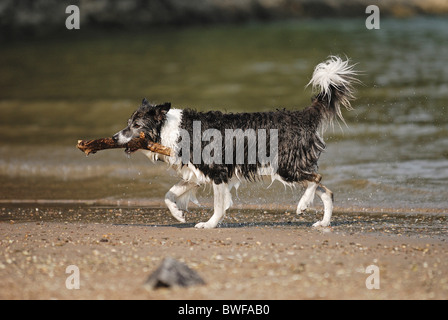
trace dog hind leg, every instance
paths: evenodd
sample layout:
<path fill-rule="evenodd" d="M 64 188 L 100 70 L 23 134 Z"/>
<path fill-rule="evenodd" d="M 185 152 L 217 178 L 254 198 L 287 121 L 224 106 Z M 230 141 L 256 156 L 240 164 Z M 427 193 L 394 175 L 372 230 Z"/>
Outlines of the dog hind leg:
<path fill-rule="evenodd" d="M 214 199 L 214 212 L 211 218 L 206 222 L 201 222 L 195 225 L 196 228 L 201 228 L 208 229 L 215 228 L 222 219 L 224 219 L 226 211 L 231 205 L 232 203 L 231 195 L 229 186 L 225 183 L 217 184 L 213 183 Z"/>
<path fill-rule="evenodd" d="M 197 184 L 182 180 L 171 188 L 166 194 L 165 198 L 165 202 L 167 206 L 174 218 L 181 222 L 185 223 L 185 211 L 188 207 L 188 203 L 191 199 L 194 203 L 198 203 L 195 196 L 195 190 L 198 186 Z"/>
<path fill-rule="evenodd" d="M 307 184 L 307 188 L 305 192 L 301 198 L 298 204 L 296 212 L 298 215 L 303 213 L 310 206 L 314 199 L 315 193 L 318 186 L 318 184 L 314 182 L 308 181 L 305 183 Z"/>
<path fill-rule="evenodd" d="M 304 181 L 307 187 L 305 191 L 298 204 L 296 212 L 297 214 L 301 214 L 310 206 L 314 199 L 315 193 L 320 181 L 321 181 L 322 177 L 320 174 L 313 174 L 308 177 L 308 179 Z"/>
<path fill-rule="evenodd" d="M 319 184 L 316 189 L 316 193 L 321 199 L 324 205 L 324 215 L 322 220 L 317 222 L 312 226 L 314 227 L 318 227 L 320 226 L 325 227 L 330 225 L 330 221 L 332 216 L 333 206 L 333 200 L 334 200 L 332 191 L 327 188 L 321 184 Z"/>

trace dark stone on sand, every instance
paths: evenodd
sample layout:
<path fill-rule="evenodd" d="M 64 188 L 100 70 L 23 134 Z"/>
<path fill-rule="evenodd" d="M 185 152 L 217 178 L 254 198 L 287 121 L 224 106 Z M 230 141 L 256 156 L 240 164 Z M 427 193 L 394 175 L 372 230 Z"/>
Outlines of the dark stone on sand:
<path fill-rule="evenodd" d="M 144 284 L 145 287 L 150 289 L 167 288 L 178 286 L 183 287 L 187 287 L 195 285 L 201 285 L 205 284 L 204 280 L 200 277 L 198 273 L 191 269 L 186 265 L 172 258 L 168 257 L 163 260 L 159 268 L 151 274 Z"/>

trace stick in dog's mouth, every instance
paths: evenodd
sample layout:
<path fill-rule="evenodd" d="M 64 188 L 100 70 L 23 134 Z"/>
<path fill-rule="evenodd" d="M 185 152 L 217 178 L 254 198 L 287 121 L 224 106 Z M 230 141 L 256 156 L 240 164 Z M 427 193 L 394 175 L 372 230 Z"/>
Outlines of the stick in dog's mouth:
<path fill-rule="evenodd" d="M 96 153 L 98 151 L 107 149 L 124 148 L 127 154 L 131 154 L 139 149 L 143 149 L 167 156 L 171 156 L 171 149 L 160 144 L 147 140 L 144 133 L 142 131 L 139 137 L 133 139 L 127 143 L 120 145 L 115 139 L 111 138 L 104 138 L 93 140 L 78 140 L 77 147 L 87 155 Z"/>

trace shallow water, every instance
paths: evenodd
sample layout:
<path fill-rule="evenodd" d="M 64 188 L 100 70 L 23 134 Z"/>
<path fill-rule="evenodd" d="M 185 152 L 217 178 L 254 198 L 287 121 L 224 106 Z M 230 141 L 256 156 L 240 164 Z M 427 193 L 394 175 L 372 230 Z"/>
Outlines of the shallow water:
<path fill-rule="evenodd" d="M 261 111 L 284 107 L 288 109 L 303 108 L 310 102 L 311 91 L 305 88 L 315 65 L 331 54 L 348 55 L 363 73 L 352 112 L 343 112 L 349 127 L 335 125 L 324 135 L 328 146 L 320 161 L 320 171 L 324 177 L 323 183 L 335 193 L 335 205 L 340 208 L 385 208 L 432 209 L 448 213 L 448 68 L 448 20 L 435 18 L 416 18 L 404 20 L 382 20 L 380 30 L 366 30 L 363 19 L 313 20 L 232 26 L 197 27 L 184 29 L 155 29 L 139 34 L 72 32 L 64 38 L 35 41 L 19 41 L 3 45 L 0 54 L 0 198 L 3 203 L 43 200 L 79 201 L 101 199 L 120 204 L 160 202 L 169 187 L 177 181 L 176 177 L 162 165 L 153 165 L 139 153 L 129 158 L 120 151 L 106 151 L 87 157 L 75 148 L 77 140 L 109 136 L 125 126 L 127 118 L 145 96 L 152 102 L 170 101 L 176 107 L 194 107 L 200 110 L 215 109 L 230 111 Z M 236 205 L 264 205 L 270 208 L 290 206 L 292 210 L 303 190 L 286 188 L 276 182 L 267 190 L 270 180 L 256 185 L 247 185 L 239 189 L 234 201 Z M 210 189 L 201 191 L 201 200 L 211 202 Z"/>
<path fill-rule="evenodd" d="M 404 236 L 418 238 L 436 238 L 443 241 L 448 241 L 448 229 L 447 216 L 443 214 L 424 214 L 370 213 L 366 214 L 353 212 L 345 213 L 337 213 L 333 216 L 330 228 L 318 229 L 311 228 L 312 224 L 321 219 L 321 213 L 309 212 L 299 215 L 293 213 L 276 210 L 230 209 L 227 213 L 225 220 L 217 226 L 221 228 L 241 228 L 245 229 L 258 228 L 299 228 L 323 233 L 362 234 L 397 236 Z M 0 223 L 11 224 L 23 223 L 44 224 L 48 223 L 93 224 L 109 224 L 125 226 L 144 226 L 150 228 L 168 227 L 183 228 L 193 228 L 197 222 L 205 221 L 212 215 L 211 208 L 203 209 L 193 209 L 186 216 L 186 223 L 180 223 L 167 213 L 168 209 L 106 206 L 78 205 L 69 204 L 57 205 L 42 204 L 38 207 L 22 203 L 18 205 L 10 205 L 0 210 Z"/>

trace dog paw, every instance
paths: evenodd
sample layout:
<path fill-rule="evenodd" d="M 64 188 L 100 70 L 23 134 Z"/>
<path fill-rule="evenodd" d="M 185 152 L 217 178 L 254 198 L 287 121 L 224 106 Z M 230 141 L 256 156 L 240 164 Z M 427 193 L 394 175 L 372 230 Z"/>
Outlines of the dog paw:
<path fill-rule="evenodd" d="M 296 214 L 299 215 L 303 213 L 307 210 L 311 203 L 309 202 L 304 201 L 300 201 L 297 207 Z"/>
<path fill-rule="evenodd" d="M 165 202 L 170 212 L 174 218 L 180 222 L 184 223 L 186 222 L 185 217 L 185 211 L 181 210 L 177 207 L 176 203 L 172 201 L 169 199 L 165 199 Z"/>
<path fill-rule="evenodd" d="M 180 210 L 176 210 L 175 212 L 171 211 L 173 217 L 180 222 L 184 223 L 186 222 L 185 217 L 185 212 Z"/>
<path fill-rule="evenodd" d="M 202 222 L 197 224 L 196 223 L 195 228 L 202 229 L 210 229 L 215 228 L 215 226 L 207 222 Z"/>
<path fill-rule="evenodd" d="M 313 224 L 314 229 L 315 228 L 320 227 L 328 227 L 330 224 L 329 220 L 328 222 L 326 221 L 319 221 Z"/>
<path fill-rule="evenodd" d="M 298 208 L 297 206 L 296 214 L 298 215 L 302 214 L 307 210 L 308 206 L 302 206 L 299 204 Z"/>

